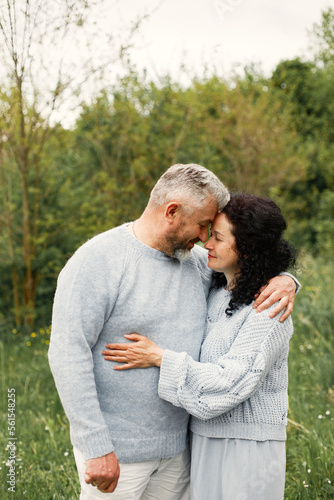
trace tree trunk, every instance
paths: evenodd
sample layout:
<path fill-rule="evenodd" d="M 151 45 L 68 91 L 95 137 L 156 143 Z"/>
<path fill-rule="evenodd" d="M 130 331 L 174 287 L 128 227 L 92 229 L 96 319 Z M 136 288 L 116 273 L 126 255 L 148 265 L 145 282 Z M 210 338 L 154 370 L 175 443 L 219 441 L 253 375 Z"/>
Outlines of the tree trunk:
<path fill-rule="evenodd" d="M 17 75 L 18 93 L 18 110 L 20 122 L 20 138 L 18 155 L 21 174 L 22 186 L 22 198 L 23 220 L 23 256 L 25 267 L 25 275 L 23 283 L 23 301 L 25 318 L 24 319 L 25 324 L 32 326 L 33 322 L 33 312 L 35 305 L 35 289 L 32 268 L 32 257 L 33 251 L 31 241 L 30 209 L 29 204 L 29 182 L 28 178 L 29 168 L 29 161 L 28 157 L 29 151 L 26 142 L 26 129 L 22 88 L 22 78 Z"/>
<path fill-rule="evenodd" d="M 8 236 L 8 241 L 9 253 L 12 264 L 12 276 L 13 294 L 15 317 L 15 322 L 17 327 L 20 327 L 22 322 L 21 313 L 21 308 L 19 294 L 19 278 L 15 262 L 15 257 L 13 240 L 12 225 L 12 219 L 8 201 L 4 168 L 2 152 L 0 150 L 0 161 L 1 183 L 2 191 L 3 195 L 4 211 L 5 223 L 7 228 Z"/>

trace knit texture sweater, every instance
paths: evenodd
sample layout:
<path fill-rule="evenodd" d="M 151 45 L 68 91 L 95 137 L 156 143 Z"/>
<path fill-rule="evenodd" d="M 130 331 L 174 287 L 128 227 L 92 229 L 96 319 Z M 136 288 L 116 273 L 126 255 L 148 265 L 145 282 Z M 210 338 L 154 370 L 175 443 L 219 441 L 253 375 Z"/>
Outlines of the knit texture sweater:
<path fill-rule="evenodd" d="M 158 397 L 159 368 L 118 371 L 112 370 L 115 363 L 104 360 L 102 353 L 107 343 L 127 342 L 123 335 L 135 332 L 145 335 L 164 348 L 187 353 L 194 359 L 198 359 L 206 321 L 206 302 L 211 280 L 211 272 L 207 266 L 207 252 L 195 245 L 188 260 L 181 262 L 145 245 L 129 233 L 128 228 L 124 225 L 96 236 L 80 247 L 61 272 L 59 277 L 54 301 L 49 359 L 50 365 L 62 403 L 69 421 L 72 444 L 82 452 L 86 459 L 101 456 L 114 451 L 120 462 L 132 462 L 171 457 L 181 453 L 185 446 L 189 416 L 184 409 L 176 407 Z"/>
<path fill-rule="evenodd" d="M 159 384 L 159 396 L 177 406 L 184 408 L 193 416 L 191 420 L 191 431 L 205 437 L 250 439 L 258 441 L 286 439 L 286 431 L 288 404 L 288 369 L 287 364 L 289 343 L 293 330 L 291 317 L 280 324 L 279 315 L 272 319 L 268 317 L 269 309 L 257 314 L 250 304 L 234 312 L 232 316 L 226 316 L 225 310 L 230 300 L 230 293 L 223 289 L 213 289 L 208 300 L 208 315 L 206 336 L 201 349 L 200 363 L 185 353 L 178 353 L 166 350 L 162 360 Z"/>

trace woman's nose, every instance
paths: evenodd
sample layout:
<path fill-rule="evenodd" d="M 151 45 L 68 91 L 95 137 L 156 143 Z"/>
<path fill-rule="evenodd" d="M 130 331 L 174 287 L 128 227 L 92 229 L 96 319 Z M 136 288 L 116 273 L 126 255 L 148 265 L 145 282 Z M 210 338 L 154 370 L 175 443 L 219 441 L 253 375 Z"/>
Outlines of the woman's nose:
<path fill-rule="evenodd" d="M 210 237 L 206 243 L 205 242 L 204 248 L 208 249 L 212 248 L 212 237 Z"/>

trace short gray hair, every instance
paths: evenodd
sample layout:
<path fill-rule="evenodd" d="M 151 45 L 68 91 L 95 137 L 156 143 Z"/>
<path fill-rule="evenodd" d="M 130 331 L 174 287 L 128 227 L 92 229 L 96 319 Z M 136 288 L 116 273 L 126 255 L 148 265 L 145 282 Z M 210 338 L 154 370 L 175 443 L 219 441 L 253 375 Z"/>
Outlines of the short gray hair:
<path fill-rule="evenodd" d="M 187 202 L 190 205 L 197 208 L 202 208 L 210 194 L 217 202 L 218 208 L 218 212 L 221 212 L 229 200 L 230 196 L 228 190 L 216 175 L 201 165 L 193 164 L 175 164 L 166 171 L 157 182 L 151 192 L 149 203 L 150 206 L 155 208 L 171 201 L 180 199 Z"/>

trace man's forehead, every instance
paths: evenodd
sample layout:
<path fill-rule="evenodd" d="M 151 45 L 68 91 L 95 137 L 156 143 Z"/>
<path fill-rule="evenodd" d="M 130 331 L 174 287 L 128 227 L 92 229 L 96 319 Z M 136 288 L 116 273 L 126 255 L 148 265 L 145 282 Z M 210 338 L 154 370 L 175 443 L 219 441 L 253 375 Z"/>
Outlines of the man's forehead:
<path fill-rule="evenodd" d="M 197 222 L 202 225 L 206 225 L 212 223 L 214 219 L 218 212 L 218 206 L 217 202 L 213 199 L 212 198 L 208 200 L 208 202 L 201 208 L 194 209 L 193 216 L 196 221 Z"/>
<path fill-rule="evenodd" d="M 203 225 L 208 225 L 212 223 L 214 219 L 214 217 L 210 218 L 201 219 L 200 218 L 199 223 Z"/>
<path fill-rule="evenodd" d="M 200 217 L 201 221 L 204 222 L 208 223 L 212 223 L 218 212 L 218 208 L 217 205 L 214 205 L 214 206 L 203 208 L 205 209 L 201 210 Z"/>

